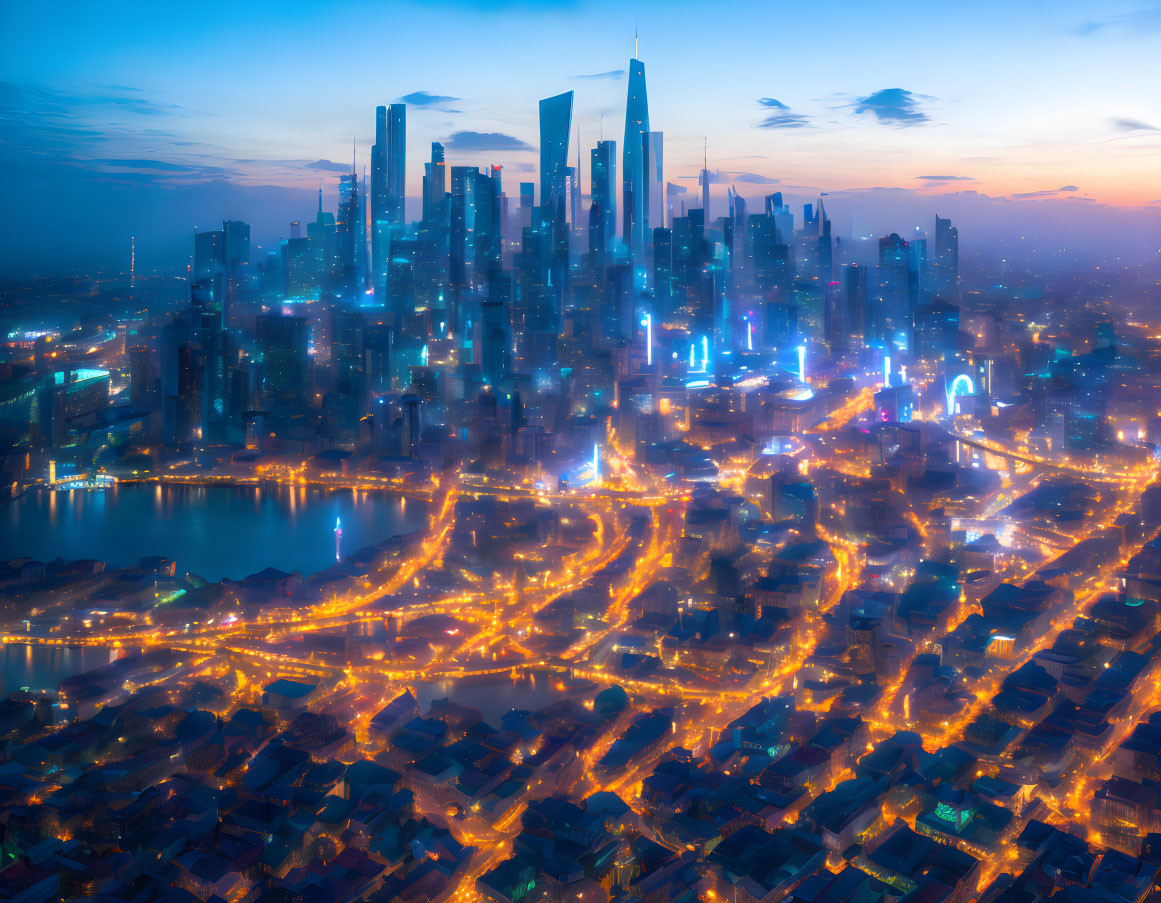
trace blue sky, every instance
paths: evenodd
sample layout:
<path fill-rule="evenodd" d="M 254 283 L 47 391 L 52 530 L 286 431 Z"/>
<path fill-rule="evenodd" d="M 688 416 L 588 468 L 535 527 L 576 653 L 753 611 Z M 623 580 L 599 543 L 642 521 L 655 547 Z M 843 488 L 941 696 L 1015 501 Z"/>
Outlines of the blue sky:
<path fill-rule="evenodd" d="M 1156 228 L 1161 190 L 1161 100 L 1155 47 L 1161 35 L 1161 3 L 998 1 L 925 5 L 843 0 L 823 3 L 564 3 L 433 0 L 423 3 L 202 2 L 194 4 L 93 3 L 2 4 L 0 30 L 6 37 L 0 68 L 1 161 L 9 195 L 31 216 L 10 239 L 27 269 L 46 265 L 41 225 L 54 228 L 56 257 L 88 264 L 113 253 L 134 232 L 161 262 L 185 230 L 230 216 L 250 219 L 262 241 L 273 242 L 291 218 L 310 215 L 309 198 L 322 177 L 333 208 L 333 164 L 347 165 L 355 137 L 360 165 L 367 161 L 375 105 L 408 97 L 409 189 L 415 195 L 431 140 L 446 140 L 455 163 L 504 163 L 507 183 L 534 179 L 537 99 L 572 89 L 584 153 L 602 133 L 621 140 L 627 67 L 636 27 L 648 78 L 651 125 L 665 133 L 665 177 L 693 186 L 707 136 L 711 168 L 745 195 L 757 197 L 777 188 L 804 198 L 827 190 L 858 233 L 920 210 L 991 210 L 1013 234 L 1027 225 L 1049 240 L 1053 222 L 1120 224 L 1132 235 Z"/>

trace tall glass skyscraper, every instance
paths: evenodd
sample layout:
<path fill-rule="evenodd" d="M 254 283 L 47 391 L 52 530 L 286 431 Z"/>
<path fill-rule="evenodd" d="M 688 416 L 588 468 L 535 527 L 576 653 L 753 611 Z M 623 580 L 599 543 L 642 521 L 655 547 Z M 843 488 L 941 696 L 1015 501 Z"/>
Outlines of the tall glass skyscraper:
<path fill-rule="evenodd" d="M 616 231 L 616 165 L 615 160 L 616 142 L 611 140 L 601 140 L 591 152 L 591 162 L 590 177 L 592 202 L 598 205 L 603 232 L 602 250 L 607 251 Z"/>
<path fill-rule="evenodd" d="M 377 290 L 385 278 L 389 250 L 386 232 L 389 221 L 388 210 L 389 206 L 387 185 L 388 163 L 387 106 L 377 106 L 376 111 L 376 137 L 371 156 L 371 187 L 369 203 L 371 218 L 371 245 L 373 283 Z"/>
<path fill-rule="evenodd" d="M 644 64 L 636 59 L 630 60 L 623 156 L 622 174 L 623 182 L 623 239 L 628 247 L 635 252 L 643 249 L 647 219 L 646 192 L 645 184 L 646 174 L 643 150 L 643 136 L 649 132 L 648 108 Z"/>
<path fill-rule="evenodd" d="M 393 224 L 402 224 L 405 219 L 405 191 L 406 123 L 406 104 L 396 103 L 389 106 L 387 110 L 386 191 L 388 200 L 387 209 L 389 221 Z"/>
<path fill-rule="evenodd" d="M 569 91 L 540 101 L 540 156 L 541 206 L 556 209 L 564 203 L 566 194 L 568 145 L 571 128 L 573 92 Z"/>

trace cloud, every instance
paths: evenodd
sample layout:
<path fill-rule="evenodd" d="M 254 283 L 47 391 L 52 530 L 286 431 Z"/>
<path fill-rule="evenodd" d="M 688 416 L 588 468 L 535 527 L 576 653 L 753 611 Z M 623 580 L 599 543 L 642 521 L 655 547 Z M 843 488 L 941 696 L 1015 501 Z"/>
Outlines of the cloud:
<path fill-rule="evenodd" d="M 613 80 L 618 80 L 624 78 L 626 71 L 622 69 L 616 69 L 603 72 L 587 74 L 582 74 L 574 76 L 575 79 L 590 80 L 600 80 L 604 79 Z"/>
<path fill-rule="evenodd" d="M 99 159 L 92 162 L 111 166 L 138 169 L 154 170 L 165 172 L 191 172 L 196 171 L 194 167 L 164 161 L 143 159 Z"/>
<path fill-rule="evenodd" d="M 1018 193 L 1010 195 L 1012 200 L 1019 200 L 1043 198 L 1054 198 L 1060 195 L 1068 195 L 1079 191 L 1079 187 L 1072 185 L 1068 185 L 1055 189 L 1047 189 L 1030 192 Z"/>
<path fill-rule="evenodd" d="M 776 99 L 771 97 L 762 97 L 764 98 L 759 98 L 758 103 L 762 106 L 775 109 L 783 110 L 787 110 L 791 109 L 787 105 Z"/>
<path fill-rule="evenodd" d="M 528 151 L 533 150 L 531 145 L 513 136 L 497 132 L 480 132 L 468 130 L 461 130 L 452 133 L 444 143 L 448 150 L 457 151 Z"/>
<path fill-rule="evenodd" d="M 974 177 L 970 177 L 954 175 L 922 175 L 915 178 L 919 180 L 931 182 L 973 181 L 977 181 Z"/>
<path fill-rule="evenodd" d="M 781 180 L 756 173 L 746 172 L 731 172 L 727 175 L 733 176 L 732 181 L 738 183 L 761 185 L 768 185 L 779 184 Z"/>
<path fill-rule="evenodd" d="M 809 120 L 803 115 L 787 112 L 777 112 L 769 116 L 756 126 L 765 129 L 778 129 L 801 128 L 809 126 Z"/>
<path fill-rule="evenodd" d="M 305 168 L 329 172 L 333 172 L 346 173 L 350 171 L 351 167 L 345 164 L 339 163 L 325 159 L 320 159 L 305 164 Z"/>
<path fill-rule="evenodd" d="M 1161 30 L 1161 4 L 1152 3 L 1145 7 L 1131 12 L 1082 23 L 1070 29 L 1075 34 L 1085 37 L 1112 30 L 1119 31 L 1154 31 Z"/>
<path fill-rule="evenodd" d="M 1113 127 L 1119 130 L 1129 132 L 1142 131 L 1155 132 L 1161 130 L 1157 127 L 1141 121 L 1129 118 L 1116 118 L 1110 121 Z"/>
<path fill-rule="evenodd" d="M 877 91 L 855 101 L 855 114 L 872 113 L 879 122 L 901 126 L 917 125 L 929 121 L 929 117 L 919 108 L 919 96 L 907 90 L 899 88 L 890 88 Z"/>
<path fill-rule="evenodd" d="M 448 105 L 461 99 L 453 96 L 434 94 L 421 90 L 400 97 L 399 101 L 413 106 L 438 110 L 446 112 L 460 112 L 457 110 L 449 109 Z"/>

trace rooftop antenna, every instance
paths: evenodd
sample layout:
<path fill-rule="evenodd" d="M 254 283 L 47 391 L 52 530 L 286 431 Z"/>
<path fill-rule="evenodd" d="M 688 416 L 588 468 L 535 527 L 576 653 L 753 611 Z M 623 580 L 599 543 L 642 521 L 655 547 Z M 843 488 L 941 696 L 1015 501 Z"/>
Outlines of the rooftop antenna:
<path fill-rule="evenodd" d="M 321 217 L 323 211 L 322 202 L 322 196 L 323 188 L 322 181 L 321 177 L 319 182 L 318 197 L 318 213 Z"/>
<path fill-rule="evenodd" d="M 634 59 L 637 60 L 639 52 L 638 27 L 637 23 L 635 20 L 634 43 Z"/>

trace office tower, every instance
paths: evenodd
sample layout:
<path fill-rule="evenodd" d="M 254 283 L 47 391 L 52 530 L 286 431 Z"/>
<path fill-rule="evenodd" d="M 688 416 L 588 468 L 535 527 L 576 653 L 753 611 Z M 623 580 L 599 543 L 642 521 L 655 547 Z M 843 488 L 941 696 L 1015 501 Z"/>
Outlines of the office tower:
<path fill-rule="evenodd" d="M 210 231 L 196 232 L 194 239 L 194 258 L 190 284 L 191 302 L 198 307 L 215 307 L 220 309 L 225 300 L 225 279 L 227 268 L 227 253 L 225 231 Z"/>
<path fill-rule="evenodd" d="M 710 186 L 712 179 L 712 175 L 708 168 L 708 160 L 703 160 L 703 168 L 699 175 L 699 185 L 701 189 L 701 207 L 704 213 L 706 223 L 711 222 L 710 207 Z"/>
<path fill-rule="evenodd" d="M 565 210 L 568 146 L 571 129 L 573 92 L 569 91 L 540 101 L 539 107 L 540 121 L 540 193 L 541 209 L 548 211 L 551 218 L 563 218 Z"/>
<path fill-rule="evenodd" d="M 888 347 L 906 348 L 910 345 L 911 319 L 910 290 L 912 285 L 910 251 L 908 243 L 897 234 L 893 234 L 879 239 L 878 268 L 872 318 L 873 327 L 867 338 L 882 343 Z"/>
<path fill-rule="evenodd" d="M 959 343 L 959 323 L 960 311 L 958 306 L 945 303 L 937 297 L 931 304 L 917 308 L 915 318 L 915 354 L 918 358 L 933 361 L 952 359 L 958 351 Z"/>
<path fill-rule="evenodd" d="M 673 273 L 672 248 L 672 229 L 659 227 L 653 229 L 653 291 L 658 307 L 657 315 L 668 315 L 671 311 L 671 305 Z"/>
<path fill-rule="evenodd" d="M 362 210 L 358 175 L 353 172 L 340 177 L 340 197 L 336 224 L 337 252 L 337 289 L 340 296 L 349 303 L 353 302 L 363 285 L 361 269 L 363 233 Z"/>
<path fill-rule="evenodd" d="M 833 265 L 833 245 L 831 233 L 831 222 L 827 216 L 821 197 L 818 201 L 816 218 L 817 224 L 817 249 L 818 277 L 825 283 L 831 282 L 834 274 Z"/>
<path fill-rule="evenodd" d="M 202 430 L 202 406 L 204 371 L 204 358 L 201 347 L 194 343 L 186 342 L 178 348 L 177 440 L 185 442 L 200 439 Z"/>
<path fill-rule="evenodd" d="M 424 222 L 433 222 L 437 217 L 437 211 L 442 207 L 447 187 L 447 179 L 444 146 L 438 142 L 433 142 L 431 148 L 431 161 L 425 165 L 423 204 L 423 210 L 422 217 Z"/>
<path fill-rule="evenodd" d="M 482 344 L 481 367 L 483 375 L 489 385 L 497 386 L 506 378 L 508 370 L 508 338 L 506 316 L 506 305 L 502 300 L 490 299 L 482 302 L 481 307 L 482 332 L 481 339 Z"/>
<path fill-rule="evenodd" d="M 937 215 L 935 219 L 935 235 L 934 254 L 932 263 L 933 277 L 933 293 L 943 300 L 954 301 L 958 296 L 958 229 L 952 226 L 950 219 L 942 219 Z"/>
<path fill-rule="evenodd" d="M 402 103 L 390 104 L 387 110 L 386 137 L 387 141 L 386 158 L 386 177 L 387 219 L 393 225 L 402 225 L 405 220 L 406 171 L 405 167 L 406 149 L 406 105 Z"/>
<path fill-rule="evenodd" d="M 359 311 L 334 310 L 331 315 L 331 364 L 334 374 L 334 387 L 336 392 L 362 399 L 366 386 L 365 347 L 366 317 Z"/>
<path fill-rule="evenodd" d="M 387 106 L 377 106 L 376 110 L 375 143 L 372 149 L 371 160 L 370 214 L 372 273 L 374 284 L 377 291 L 386 270 L 386 257 L 388 253 L 389 237 L 384 227 L 389 223 L 388 212 L 387 173 L 388 167 Z"/>
<path fill-rule="evenodd" d="M 250 225 L 241 221 L 224 221 L 223 226 L 223 231 L 225 262 L 228 271 L 232 274 L 250 263 L 251 247 L 250 249 L 251 235 Z"/>
<path fill-rule="evenodd" d="M 658 131 L 643 133 L 642 140 L 643 165 L 645 176 L 643 183 L 645 194 L 643 205 L 646 217 L 645 229 L 666 226 L 663 169 L 663 133 Z M 651 239 L 651 234 L 646 230 L 645 236 Z"/>
<path fill-rule="evenodd" d="M 469 287 L 471 276 L 468 266 L 475 258 L 474 234 L 475 226 L 475 196 L 479 167 L 452 166 L 450 170 L 451 182 L 449 222 L 449 281 L 453 295 L 453 304 L 458 304 L 458 299 Z M 459 332 L 458 316 L 453 319 L 455 329 Z"/>
<path fill-rule="evenodd" d="M 615 160 L 616 142 L 611 140 L 601 140 L 591 152 L 590 187 L 592 202 L 599 206 L 604 237 L 603 252 L 607 252 L 616 233 L 616 165 Z"/>
<path fill-rule="evenodd" d="M 128 352 L 130 376 L 130 404 L 136 408 L 141 408 L 147 405 L 152 394 L 151 377 L 151 352 L 147 345 L 137 344 L 130 347 Z"/>
<path fill-rule="evenodd" d="M 843 297 L 846 308 L 846 322 L 852 338 L 862 339 L 872 334 L 872 326 L 868 322 L 868 271 L 866 267 L 855 263 L 842 266 L 842 279 Z"/>
<path fill-rule="evenodd" d="M 533 226 L 533 212 L 535 205 L 535 183 L 529 182 L 521 182 L 519 186 L 520 191 L 519 224 L 520 231 Z"/>
<path fill-rule="evenodd" d="M 764 203 L 765 207 L 764 211 L 766 215 L 774 215 L 783 212 L 785 208 L 781 192 L 776 192 L 764 197 Z"/>
<path fill-rule="evenodd" d="M 630 60 L 622 168 L 623 190 L 623 220 L 622 239 L 631 252 L 642 252 L 647 224 L 647 208 L 645 204 L 645 173 L 642 136 L 649 132 L 648 106 L 644 64 L 635 58 Z"/>
<path fill-rule="evenodd" d="M 257 339 L 262 351 L 264 370 L 264 396 L 268 407 L 276 414 L 288 415 L 302 413 L 307 404 L 310 387 L 310 378 L 308 350 L 308 320 L 302 316 L 283 316 L 277 313 L 261 314 L 257 319 Z"/>
<path fill-rule="evenodd" d="M 490 165 L 483 172 L 476 171 L 473 195 L 475 204 L 474 237 L 474 264 L 476 277 L 484 280 L 493 271 L 501 268 L 503 240 L 502 217 L 502 165 Z"/>

